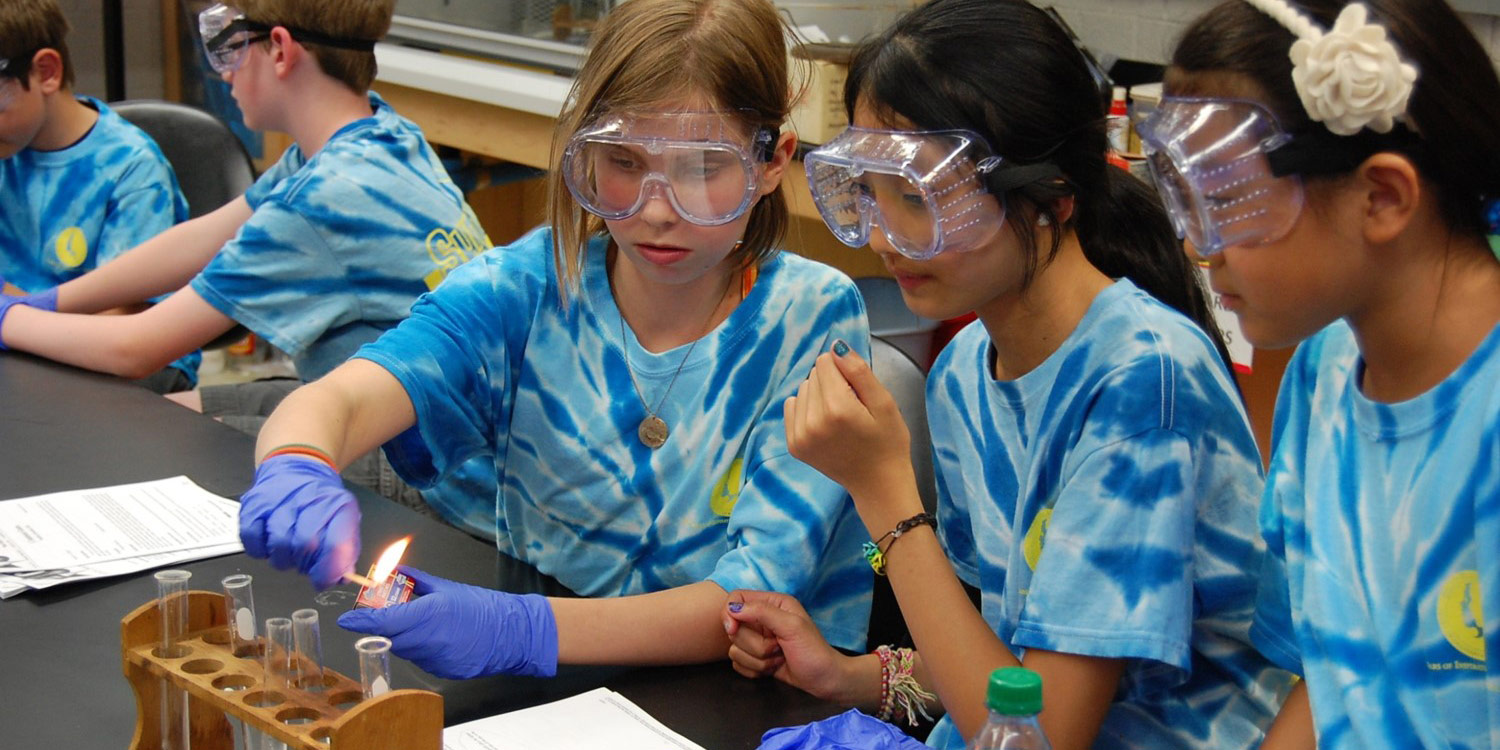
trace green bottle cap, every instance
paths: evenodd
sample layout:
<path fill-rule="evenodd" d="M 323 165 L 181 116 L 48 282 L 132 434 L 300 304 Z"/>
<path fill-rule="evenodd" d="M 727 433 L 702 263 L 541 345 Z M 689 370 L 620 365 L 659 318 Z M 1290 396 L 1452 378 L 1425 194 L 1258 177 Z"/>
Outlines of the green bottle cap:
<path fill-rule="evenodd" d="M 989 681 L 986 704 L 991 711 L 1004 715 L 1036 715 L 1042 710 L 1042 685 L 1040 675 L 1033 671 L 1022 667 L 1005 667 L 994 670 Z"/>

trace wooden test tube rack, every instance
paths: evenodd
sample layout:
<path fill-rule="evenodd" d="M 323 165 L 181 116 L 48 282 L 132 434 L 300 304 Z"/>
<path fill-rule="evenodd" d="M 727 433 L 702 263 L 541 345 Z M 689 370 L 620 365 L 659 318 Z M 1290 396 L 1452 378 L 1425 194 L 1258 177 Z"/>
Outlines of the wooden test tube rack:
<path fill-rule="evenodd" d="M 195 750 L 234 750 L 232 717 L 299 750 L 441 750 L 443 707 L 441 695 L 424 690 L 395 690 L 369 700 L 361 700 L 361 683 L 325 668 L 325 690 L 316 693 L 296 688 L 265 690 L 261 659 L 235 657 L 230 646 L 223 593 L 192 591 L 185 593 L 189 624 L 177 656 L 160 656 L 161 624 L 156 599 L 146 603 L 122 619 L 123 670 L 137 697 L 137 722 L 130 750 L 154 750 L 161 746 L 162 679 L 187 692 L 191 747 Z"/>

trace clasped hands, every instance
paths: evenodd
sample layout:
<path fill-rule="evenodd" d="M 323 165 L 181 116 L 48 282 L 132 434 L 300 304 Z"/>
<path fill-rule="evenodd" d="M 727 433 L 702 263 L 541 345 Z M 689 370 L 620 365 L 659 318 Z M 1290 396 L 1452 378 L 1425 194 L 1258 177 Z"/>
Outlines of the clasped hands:
<path fill-rule="evenodd" d="M 723 625 L 731 643 L 728 654 L 735 671 L 746 677 L 755 678 L 770 676 L 822 699 L 847 704 L 859 703 L 854 686 L 859 684 L 853 659 L 841 653 L 828 644 L 811 618 L 795 597 L 778 592 L 737 590 L 729 594 L 729 601 L 722 615 Z"/>
<path fill-rule="evenodd" d="M 840 341 L 818 358 L 810 375 L 783 407 L 789 453 L 849 490 L 866 525 L 882 525 L 886 517 L 905 517 L 921 508 L 910 460 L 910 434 L 894 398 L 875 376 L 867 362 Z M 830 646 L 800 603 L 788 594 L 760 591 L 734 591 L 721 618 L 731 642 L 729 656 L 736 671 L 748 677 L 772 676 L 820 698 L 847 704 L 860 704 L 866 680 L 858 673 L 859 663 Z M 910 485 L 911 492 L 899 492 L 901 485 Z"/>

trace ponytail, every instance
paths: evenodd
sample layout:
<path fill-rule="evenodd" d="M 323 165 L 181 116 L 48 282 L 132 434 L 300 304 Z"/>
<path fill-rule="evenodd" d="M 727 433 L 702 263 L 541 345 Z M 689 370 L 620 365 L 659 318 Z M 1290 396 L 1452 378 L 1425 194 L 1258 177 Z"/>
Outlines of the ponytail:
<path fill-rule="evenodd" d="M 1128 278 L 1139 288 L 1197 323 L 1208 336 L 1226 365 L 1233 368 L 1226 342 L 1213 314 L 1209 295 L 1203 286 L 1201 277 L 1186 253 L 1155 190 L 1122 169 L 1107 167 L 1101 192 L 1090 200 L 1078 202 L 1074 225 L 1086 258 L 1092 265 L 1111 278 Z"/>

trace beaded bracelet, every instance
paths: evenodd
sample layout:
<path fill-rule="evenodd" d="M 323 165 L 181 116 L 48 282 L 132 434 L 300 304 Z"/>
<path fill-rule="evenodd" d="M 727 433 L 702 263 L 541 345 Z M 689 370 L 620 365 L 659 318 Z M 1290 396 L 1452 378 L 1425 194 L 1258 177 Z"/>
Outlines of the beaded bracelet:
<path fill-rule="evenodd" d="M 278 446 L 270 450 L 261 458 L 261 462 L 280 455 L 300 455 L 310 457 L 325 463 L 337 470 L 337 464 L 329 454 L 318 447 L 307 444 L 294 443 Z"/>
<path fill-rule="evenodd" d="M 876 648 L 876 654 L 880 658 L 882 671 L 881 697 L 877 718 L 892 723 L 904 719 L 909 726 L 917 726 L 919 715 L 928 722 L 934 721 L 926 709 L 926 702 L 936 700 L 936 695 L 923 689 L 914 676 L 915 652 L 909 648 L 892 649 L 888 646 L 883 645 Z"/>
<path fill-rule="evenodd" d="M 862 544 L 862 552 L 874 572 L 878 575 L 885 576 L 886 562 L 885 557 L 889 550 L 900 537 L 911 529 L 921 525 L 927 525 L 936 529 L 936 519 L 932 513 L 922 512 L 898 523 L 896 527 L 877 540 Z M 885 547 L 879 546 L 885 542 Z"/>
<path fill-rule="evenodd" d="M 877 648 L 875 653 L 879 659 L 881 668 L 880 699 L 878 703 L 876 717 L 883 721 L 890 721 L 894 706 L 894 697 L 891 691 L 891 684 L 895 668 L 893 652 L 889 646 L 882 645 Z"/>

